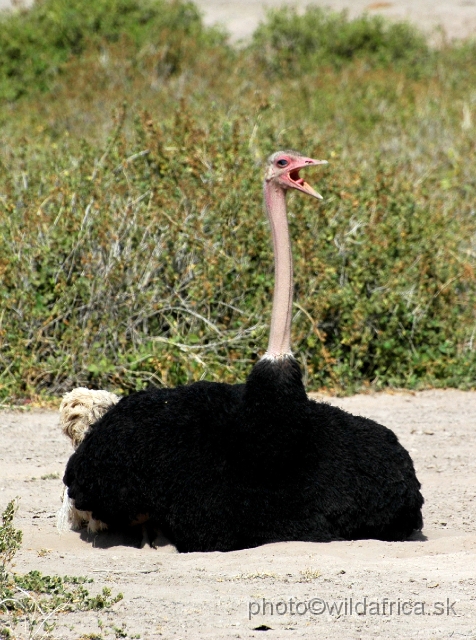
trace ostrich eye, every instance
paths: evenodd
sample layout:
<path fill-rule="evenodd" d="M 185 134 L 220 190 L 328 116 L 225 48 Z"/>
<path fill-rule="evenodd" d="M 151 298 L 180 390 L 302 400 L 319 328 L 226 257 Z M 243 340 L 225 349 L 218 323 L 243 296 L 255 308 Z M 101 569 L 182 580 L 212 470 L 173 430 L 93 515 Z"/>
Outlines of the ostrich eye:
<path fill-rule="evenodd" d="M 280 167 L 285 167 L 290 163 L 285 159 L 279 159 L 276 164 Z"/>

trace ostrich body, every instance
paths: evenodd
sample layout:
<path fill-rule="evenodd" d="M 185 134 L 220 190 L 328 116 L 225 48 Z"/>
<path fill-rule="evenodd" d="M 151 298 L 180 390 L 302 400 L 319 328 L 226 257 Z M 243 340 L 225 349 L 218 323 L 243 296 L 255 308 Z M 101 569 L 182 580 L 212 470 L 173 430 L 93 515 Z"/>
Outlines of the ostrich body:
<path fill-rule="evenodd" d="M 287 150 L 273 154 L 268 160 L 264 186 L 265 202 L 272 233 L 275 256 L 275 285 L 270 335 L 267 353 L 254 365 L 243 386 L 203 381 L 171 389 L 152 389 L 131 394 L 114 405 L 91 427 L 67 465 L 64 480 L 76 509 L 92 512 L 92 517 L 112 527 L 123 527 L 145 516 L 167 536 L 180 552 L 234 550 L 279 541 L 328 541 L 332 539 L 375 538 L 385 540 L 401 540 L 422 526 L 420 484 L 416 477 L 411 458 L 391 431 L 371 420 L 346 413 L 340 409 L 307 398 L 300 369 L 290 350 L 293 281 L 292 262 L 286 211 L 286 191 L 292 189 L 321 198 L 298 174 L 302 168 L 323 163 Z"/>

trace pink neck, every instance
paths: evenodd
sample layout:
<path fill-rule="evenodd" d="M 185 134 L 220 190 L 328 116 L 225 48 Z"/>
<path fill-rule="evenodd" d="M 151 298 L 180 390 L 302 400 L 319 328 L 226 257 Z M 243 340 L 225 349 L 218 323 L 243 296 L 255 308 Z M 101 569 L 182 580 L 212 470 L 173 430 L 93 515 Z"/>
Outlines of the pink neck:
<path fill-rule="evenodd" d="M 275 264 L 275 281 L 271 325 L 268 348 L 264 358 L 275 359 L 291 355 L 291 327 L 293 288 L 293 268 L 291 247 L 286 210 L 286 192 L 272 181 L 265 181 L 264 190 L 264 199 L 272 233 Z"/>

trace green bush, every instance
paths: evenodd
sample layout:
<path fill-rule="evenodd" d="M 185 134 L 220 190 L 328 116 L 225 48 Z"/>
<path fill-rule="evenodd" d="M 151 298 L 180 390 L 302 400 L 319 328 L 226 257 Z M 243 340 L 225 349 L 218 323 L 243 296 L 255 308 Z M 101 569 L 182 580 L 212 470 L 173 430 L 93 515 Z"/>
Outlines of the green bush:
<path fill-rule="evenodd" d="M 142 49 L 147 46 L 149 54 L 155 51 L 164 73 L 175 73 L 180 69 L 184 59 L 190 56 L 197 47 L 210 46 L 224 41 L 224 37 L 217 29 L 204 29 L 197 8 L 190 2 L 177 0 L 95 0 L 37 0 L 31 8 L 17 12 L 0 12 L 0 98 L 11 100 L 31 91 L 50 89 L 69 58 L 82 54 L 86 48 L 98 48 L 122 40 L 133 46 L 136 55 L 140 55 Z"/>
<path fill-rule="evenodd" d="M 267 20 L 258 27 L 253 36 L 252 48 L 261 62 L 269 69 L 278 74 L 293 74 L 305 72 L 316 72 L 321 67 L 327 65 L 339 67 L 353 59 L 362 59 L 373 65 L 400 67 L 413 74 L 427 66 L 430 50 L 425 38 L 416 28 L 405 22 L 392 23 L 379 16 L 371 16 L 365 15 L 349 20 L 345 11 L 338 13 L 310 5 L 302 15 L 293 8 L 284 8 L 269 12 Z"/>

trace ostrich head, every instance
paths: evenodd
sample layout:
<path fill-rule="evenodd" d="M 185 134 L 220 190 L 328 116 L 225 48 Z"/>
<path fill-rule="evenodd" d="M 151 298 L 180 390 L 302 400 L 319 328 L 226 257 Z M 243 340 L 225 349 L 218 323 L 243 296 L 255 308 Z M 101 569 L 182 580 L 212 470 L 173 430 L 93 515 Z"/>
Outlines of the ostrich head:
<path fill-rule="evenodd" d="M 295 151 L 280 151 L 271 155 L 268 159 L 265 172 L 264 189 L 265 204 L 272 233 L 275 261 L 275 284 L 271 325 L 268 348 L 264 358 L 275 361 L 291 356 L 291 328 L 293 285 L 293 273 L 291 247 L 286 210 L 286 192 L 291 188 L 319 199 L 323 197 L 301 178 L 299 173 L 301 169 L 327 163 L 326 161 L 309 158 Z"/>
<path fill-rule="evenodd" d="M 265 182 L 272 182 L 277 186 L 283 190 L 295 189 L 302 192 L 322 200 L 322 196 L 318 193 L 300 177 L 299 172 L 302 169 L 311 166 L 327 164 L 326 160 L 317 160 L 304 156 L 296 151 L 288 150 L 286 151 L 279 151 L 268 157 L 265 175 Z"/>

